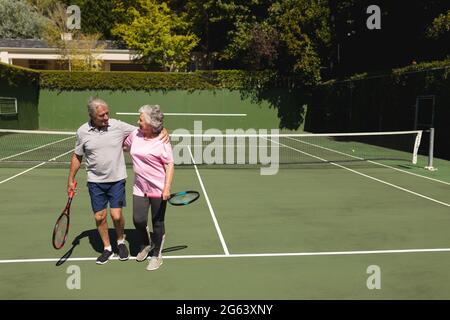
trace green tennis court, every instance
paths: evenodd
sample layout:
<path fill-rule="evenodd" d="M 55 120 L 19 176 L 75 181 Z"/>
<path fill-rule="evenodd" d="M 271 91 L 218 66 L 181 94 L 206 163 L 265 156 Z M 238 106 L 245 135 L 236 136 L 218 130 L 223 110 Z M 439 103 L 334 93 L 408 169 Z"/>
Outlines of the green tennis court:
<path fill-rule="evenodd" d="M 71 210 L 71 226 L 68 243 L 58 252 L 51 246 L 51 233 L 55 220 L 65 205 L 68 167 L 64 162 L 56 163 L 57 157 L 67 152 L 61 159 L 66 159 L 71 149 L 58 149 L 46 154 L 41 147 L 53 142 L 43 139 L 40 146 L 22 144 L 22 148 L 12 150 L 1 144 L 0 189 L 2 204 L 0 219 L 0 299 L 296 299 L 450 299 L 450 239 L 448 233 L 450 222 L 450 163 L 436 158 L 433 163 L 439 170 L 433 172 L 423 169 L 428 159 L 419 155 L 416 164 L 411 163 L 410 155 L 360 159 L 351 146 L 352 154 L 341 159 L 330 158 L 339 151 L 328 144 L 304 149 L 294 139 L 279 141 L 291 154 L 281 153 L 282 162 L 276 174 L 263 176 L 259 166 L 233 165 L 228 166 L 196 164 L 176 166 L 172 191 L 196 190 L 201 193 L 200 199 L 189 206 L 168 208 L 166 215 L 166 237 L 163 266 L 155 272 L 145 271 L 146 263 L 113 260 L 103 266 L 96 265 L 95 260 L 103 249 L 91 211 L 84 172 L 80 170 L 77 177 L 79 185 Z M 133 257 L 137 254 L 137 238 L 132 221 L 132 171 L 129 167 L 127 188 L 128 206 L 124 209 L 127 240 Z M 379 288 L 369 289 L 372 273 L 373 265 L 379 268 Z M 79 289 L 69 289 L 74 267 L 79 271 Z M 12 163 L 10 157 L 22 153 L 20 163 Z M 38 153 L 44 158 L 35 160 L 30 154 Z M 110 233 L 114 240 L 113 224 L 109 219 Z"/>

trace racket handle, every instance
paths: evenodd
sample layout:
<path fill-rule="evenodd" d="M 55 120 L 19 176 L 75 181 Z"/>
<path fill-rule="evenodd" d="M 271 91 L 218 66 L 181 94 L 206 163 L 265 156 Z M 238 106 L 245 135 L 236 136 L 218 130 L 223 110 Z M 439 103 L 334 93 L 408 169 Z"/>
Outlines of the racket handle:
<path fill-rule="evenodd" d="M 69 192 L 69 198 L 73 198 L 75 193 L 75 189 L 77 185 L 77 183 L 78 182 L 74 181 L 74 185 L 73 189 Z"/>

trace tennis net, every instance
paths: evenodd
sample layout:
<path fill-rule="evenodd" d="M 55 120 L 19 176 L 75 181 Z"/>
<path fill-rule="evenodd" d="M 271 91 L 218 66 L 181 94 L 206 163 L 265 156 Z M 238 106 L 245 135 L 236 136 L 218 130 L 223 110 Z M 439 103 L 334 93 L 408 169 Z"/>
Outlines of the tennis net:
<path fill-rule="evenodd" d="M 231 134 L 204 134 L 172 134 L 171 139 L 174 155 L 175 165 L 191 165 L 235 167 L 240 166 L 262 166 L 274 163 L 285 165 L 305 164 L 331 162 L 349 162 L 373 160 L 395 160 L 416 163 L 422 135 L 422 131 L 376 132 L 362 133 L 302 134 L 272 134 L 266 130 L 262 132 Z M 0 129 L 0 166 L 30 165 L 36 163 L 44 163 L 50 165 L 68 166 L 77 139 L 74 132 L 37 131 Z M 132 164 L 127 154 L 126 159 L 127 165 Z"/>

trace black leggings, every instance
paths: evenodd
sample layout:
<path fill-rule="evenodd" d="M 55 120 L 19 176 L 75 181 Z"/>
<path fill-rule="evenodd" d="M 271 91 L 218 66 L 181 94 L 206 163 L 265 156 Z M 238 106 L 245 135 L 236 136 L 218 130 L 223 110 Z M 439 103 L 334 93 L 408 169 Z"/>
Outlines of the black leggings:
<path fill-rule="evenodd" d="M 162 200 L 162 198 L 150 198 L 133 195 L 133 222 L 137 230 L 143 246 L 149 245 L 149 236 L 147 232 L 149 207 L 151 207 L 153 231 L 150 236 L 152 241 L 155 246 L 152 256 L 160 256 L 162 251 L 165 231 L 164 221 L 167 201 Z"/>

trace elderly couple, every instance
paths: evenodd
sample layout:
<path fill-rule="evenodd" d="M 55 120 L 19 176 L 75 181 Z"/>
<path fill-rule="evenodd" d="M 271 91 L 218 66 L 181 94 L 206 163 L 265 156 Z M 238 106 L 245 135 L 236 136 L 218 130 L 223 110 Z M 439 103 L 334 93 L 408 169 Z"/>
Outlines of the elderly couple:
<path fill-rule="evenodd" d="M 88 102 L 88 109 L 90 121 L 82 125 L 77 131 L 77 139 L 74 153 L 71 161 L 68 182 L 68 192 L 74 189 L 74 178 L 80 167 L 83 155 L 86 159 L 87 183 L 97 228 L 104 245 L 104 252 L 97 258 L 96 264 L 105 264 L 113 255 L 112 249 L 108 233 L 107 218 L 107 207 L 109 202 L 111 216 L 116 230 L 119 260 L 124 261 L 129 259 L 129 252 L 125 244 L 124 227 L 125 222 L 122 213 L 122 207 L 126 206 L 125 183 L 127 177 L 123 151 L 129 151 L 132 159 L 135 178 L 133 189 L 133 222 L 140 236 L 141 248 L 136 258 L 139 262 L 145 261 L 150 254 L 152 255 L 146 270 L 156 270 L 162 265 L 162 251 L 165 231 L 164 222 L 167 199 L 170 195 L 170 189 L 174 171 L 172 150 L 169 140 L 167 131 L 163 126 L 163 114 L 157 105 L 152 106 L 146 105 L 139 109 L 139 128 L 120 121 L 109 118 L 109 109 L 107 103 L 100 99 L 91 97 Z M 153 231 L 150 235 L 148 225 L 148 215 L 149 207 L 151 207 Z"/>

